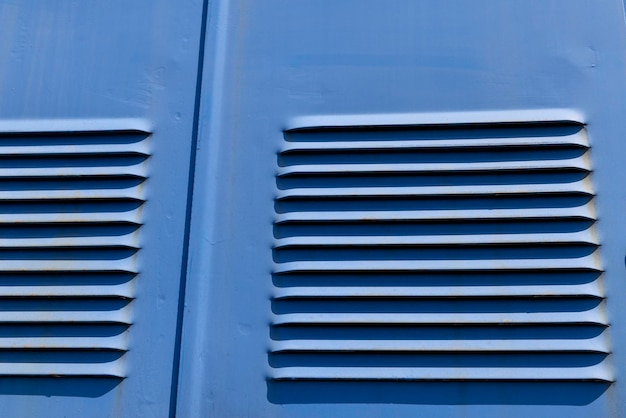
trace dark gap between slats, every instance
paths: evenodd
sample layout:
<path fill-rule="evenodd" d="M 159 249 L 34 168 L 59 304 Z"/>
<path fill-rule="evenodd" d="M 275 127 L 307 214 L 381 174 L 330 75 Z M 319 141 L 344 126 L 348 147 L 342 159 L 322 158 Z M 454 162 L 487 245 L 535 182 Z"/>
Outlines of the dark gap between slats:
<path fill-rule="evenodd" d="M 285 299 L 271 301 L 272 311 L 276 315 L 299 313 L 335 313 L 339 314 L 350 313 L 399 313 L 421 313 L 425 314 L 442 313 L 460 314 L 501 313 L 538 313 L 571 312 L 581 313 L 580 318 L 583 322 L 585 318 L 584 313 L 601 307 L 602 299 L 590 297 L 586 298 L 574 298 L 570 297 L 554 298 L 474 298 L 423 299 L 413 298 L 368 298 L 360 297 L 344 298 L 322 297 L 320 298 Z M 0 302 L 0 311 L 3 306 Z"/>
<path fill-rule="evenodd" d="M 273 274 L 272 278 L 274 286 L 287 288 L 300 286 L 309 287 L 335 287 L 339 286 L 358 287 L 368 287 L 385 286 L 414 287 L 461 286 L 523 286 L 546 285 L 575 285 L 591 283 L 601 277 L 601 272 L 581 270 L 554 272 L 542 270 L 529 270 L 525 271 L 458 271 L 453 274 L 444 272 L 412 273 L 385 272 L 339 273 L 307 273 Z M 0 285 L 3 280 L 0 275 Z"/>
<path fill-rule="evenodd" d="M 458 171 L 449 173 L 440 173 L 432 172 L 405 174 L 378 173 L 374 174 L 367 173 L 359 174 L 302 174 L 285 176 L 277 178 L 277 185 L 280 190 L 284 190 L 300 188 L 319 188 L 384 187 L 422 187 L 445 186 L 486 185 L 558 184 L 564 184 L 578 182 L 588 177 L 588 172 L 574 169 L 550 170 L 533 170 L 529 169 L 516 172 L 506 171 L 483 173 Z"/>
<path fill-rule="evenodd" d="M 131 212 L 139 208 L 144 202 L 130 199 L 118 198 L 112 198 L 104 200 L 93 200 L 81 199 L 61 200 L 57 201 L 53 200 L 38 200 L 8 201 L 0 202 L 0 214 L 28 214 L 61 213 L 118 213 Z"/>
<path fill-rule="evenodd" d="M 28 298 L 0 298 L 0 312 L 41 312 L 41 321 L 45 322 L 45 312 L 101 312 L 104 314 L 98 319 L 104 322 L 118 322 L 116 321 L 108 321 L 105 312 L 118 311 L 124 308 L 133 301 L 125 298 L 117 297 L 97 298 L 86 296 L 67 298 L 51 298 L 40 295 Z M 0 316 L 0 324 L 3 320 Z M 36 320 L 33 322 L 40 322 Z"/>
<path fill-rule="evenodd" d="M 557 381 L 536 381 L 526 382 L 504 381 L 487 382 L 473 381 L 451 382 L 433 381 L 411 382 L 377 381 L 274 381 L 268 380 L 267 385 L 267 397 L 269 402 L 276 404 L 372 404 L 441 405 L 445 406 L 454 405 L 565 405 L 580 406 L 590 404 L 602 396 L 610 388 L 610 383 L 606 382 L 577 381 L 573 382 Z"/>
<path fill-rule="evenodd" d="M 143 154 L 129 152 L 109 153 L 97 153 L 93 152 L 81 154 L 58 154 L 22 155 L 12 155 L 2 154 L 0 148 L 0 168 L 48 168 L 52 169 L 66 167 L 122 167 L 133 166 L 144 162 L 150 157 Z"/>
<path fill-rule="evenodd" d="M 112 176 L 72 176 L 68 177 L 60 176 L 56 176 L 40 178 L 4 179 L 0 177 L 0 191 L 24 191 L 31 190 L 35 191 L 58 190 L 96 190 L 127 189 L 141 185 L 145 181 L 145 177 L 126 175 L 114 175 Z"/>
<path fill-rule="evenodd" d="M 107 363 L 115 361 L 119 359 L 124 355 L 124 351 L 109 349 L 93 350 L 83 349 L 73 349 L 61 350 L 48 348 L 50 349 L 24 350 L 0 350 L 0 363 L 12 363 L 16 364 L 23 363 L 45 363 L 68 364 L 85 364 L 84 374 L 89 375 L 89 364 Z M 0 377 L 2 373 L 0 370 Z"/>
<path fill-rule="evenodd" d="M 292 248 L 288 247 L 274 251 L 274 262 L 279 263 L 298 261 L 343 261 L 374 260 L 514 260 L 549 259 L 573 259 L 589 256 L 596 251 L 597 245 L 559 243 L 555 244 L 545 244 L 533 242 L 529 242 L 530 245 L 490 245 L 478 246 L 474 244 L 418 246 L 406 245 L 385 246 L 365 245 L 356 247 L 338 246 L 329 246 L 325 247 L 312 245 Z M 0 251 L 0 259 L 2 259 L 2 251 Z"/>
<path fill-rule="evenodd" d="M 97 338 L 118 336 L 128 332 L 130 325 L 126 324 L 103 323 L 95 325 L 76 322 L 48 323 L 25 323 L 17 325 L 13 324 L 2 324 L 0 321 L 0 338 L 25 338 L 48 337 L 65 337 L 69 338 L 74 337 L 90 337 Z"/>
<path fill-rule="evenodd" d="M 16 223 L 0 226 L 0 238 L 7 239 L 36 238 L 59 238 L 82 237 L 106 237 L 123 236 L 137 232 L 141 225 L 128 222 L 76 223 L 67 222 L 63 223 L 43 223 L 45 224 L 28 223 L 22 224 Z M 0 248 L 0 254 L 4 251 Z M 98 243 L 94 240 L 94 244 Z"/>
<path fill-rule="evenodd" d="M 0 289 L 5 286 L 18 286 L 23 287 L 34 286 L 115 286 L 127 283 L 134 279 L 138 275 L 131 273 L 125 273 L 121 272 L 117 273 L 87 272 L 52 272 L 40 271 L 42 272 L 8 273 L 0 273 Z"/>
<path fill-rule="evenodd" d="M 273 325 L 270 329 L 270 336 L 274 341 L 303 340 L 384 340 L 411 341 L 446 340 L 471 341 L 476 340 L 537 340 L 537 347 L 541 347 L 541 340 L 552 339 L 560 339 L 573 341 L 590 339 L 598 337 L 606 330 L 606 326 L 577 324 L 565 325 L 544 324 L 522 325 L 467 325 L 441 324 L 434 326 L 422 326 L 415 324 L 408 324 L 352 325 L 348 324 L 334 325 Z"/>
<path fill-rule="evenodd" d="M 338 353 L 318 352 L 269 354 L 269 365 L 275 368 L 290 367 L 369 367 L 373 368 L 396 367 L 456 368 L 477 368 L 486 367 L 509 368 L 525 368 L 529 367 L 544 368 L 565 368 L 588 367 L 599 364 L 608 356 L 604 353 L 567 353 L 563 352 L 553 353 L 546 352 L 540 353 L 519 352 L 511 353 L 486 352 L 482 353 L 465 353 L 460 350 L 458 352 L 438 353 L 411 353 L 398 351 L 390 352 L 379 351 L 367 353 L 356 352 Z M 536 350 L 541 351 L 541 347 L 538 343 Z M 350 371 L 346 369 L 346 375 L 350 375 Z"/>
<path fill-rule="evenodd" d="M 82 398 L 98 398 L 110 392 L 114 389 L 123 381 L 123 377 L 111 376 L 88 376 L 88 370 L 85 370 L 87 376 L 63 376 L 62 379 L 57 376 L 15 376 L 8 378 L 0 378 L 0 394 L 4 395 L 51 396 L 66 396 Z"/>
<path fill-rule="evenodd" d="M 139 250 L 136 248 L 125 247 L 121 246 L 103 246 L 99 248 L 92 248 L 88 247 L 78 248 L 74 247 L 60 248 L 43 248 L 39 247 L 13 248 L 0 247 L 0 260 L 124 260 L 134 255 Z"/>

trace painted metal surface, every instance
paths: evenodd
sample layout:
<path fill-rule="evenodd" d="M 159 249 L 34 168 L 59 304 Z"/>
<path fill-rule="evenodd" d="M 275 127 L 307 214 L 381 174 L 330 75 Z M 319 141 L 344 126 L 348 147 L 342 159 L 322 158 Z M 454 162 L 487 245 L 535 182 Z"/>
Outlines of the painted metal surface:
<path fill-rule="evenodd" d="M 286 131 L 286 145 L 278 156 L 274 258 L 274 288 L 270 379 L 278 381 L 380 380 L 516 381 L 535 380 L 613 381 L 606 359 L 610 351 L 600 275 L 602 271 L 595 228 L 587 141 L 582 124 L 571 122 L 538 123 L 520 122 L 507 124 L 434 125 L 403 127 L 319 127 Z M 483 327 L 482 341 L 455 335 L 454 327 Z M 523 341 L 511 339 L 503 326 L 523 326 L 527 335 Z M 537 333 L 570 327 L 555 340 L 531 339 Z M 353 337 L 325 338 L 323 328 L 336 328 Z M 424 340 L 428 326 L 437 326 L 442 334 L 438 339 Z M 398 330 L 396 338 L 381 338 L 380 328 Z M 584 339 L 579 328 L 596 331 Z M 516 367 L 514 374 L 506 364 Z"/>
<path fill-rule="evenodd" d="M 3 284 L 0 295 L 3 299 L 2 325 L 14 331 L 3 334 L 2 348 L 13 352 L 4 354 L 0 373 L 5 376 L 56 376 L 60 378 L 72 376 L 122 379 L 126 377 L 125 354 L 128 350 L 129 329 L 132 324 L 131 300 L 135 298 L 135 280 L 139 272 L 137 259 L 140 248 L 141 211 L 145 202 L 142 185 L 146 180 L 146 162 L 149 158 L 148 133 L 131 129 L 133 124 L 126 125 L 127 130 L 73 131 L 69 122 L 64 131 L 28 132 L 29 128 L 0 134 L 3 189 L 0 193 L 2 204 L 1 269 Z"/>
<path fill-rule="evenodd" d="M 0 372 L 0 408 L 6 417 L 170 417 L 177 366 L 177 321 L 184 254 L 185 226 L 203 4 L 194 1 L 22 2 L 0 1 Z"/>
<path fill-rule="evenodd" d="M 445 417 L 527 416 L 624 417 L 624 317 L 619 296 L 625 292 L 623 210 L 626 193 L 615 179 L 624 178 L 626 89 L 625 30 L 622 1 L 553 0 L 524 2 L 476 1 L 291 1 L 210 1 L 193 201 L 177 415 L 229 417 L 412 416 Z"/>
<path fill-rule="evenodd" d="M 105 2 L 20 2 L 0 0 L 0 381 L 2 416 L 352 417 L 625 416 L 623 378 L 626 365 L 626 319 L 619 296 L 626 292 L 623 211 L 626 193 L 619 180 L 625 176 L 626 38 L 621 0 L 455 1 L 302 0 L 297 2 L 244 0 Z"/>

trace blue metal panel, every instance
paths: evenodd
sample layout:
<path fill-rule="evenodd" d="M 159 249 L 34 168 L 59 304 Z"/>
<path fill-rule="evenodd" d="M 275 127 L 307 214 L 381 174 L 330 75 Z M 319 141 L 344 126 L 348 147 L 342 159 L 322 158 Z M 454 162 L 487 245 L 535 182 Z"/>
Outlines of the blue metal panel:
<path fill-rule="evenodd" d="M 171 408 L 172 384 L 176 370 L 176 335 L 185 233 L 189 164 L 191 158 L 202 5 L 192 1 L 24 2 L 0 1 L 0 233 L 0 405 L 3 416 L 55 417 L 168 416 Z"/>
<path fill-rule="evenodd" d="M 179 416 L 408 417 L 562 416 L 579 417 L 624 416 L 625 319 L 618 296 L 625 292 L 623 222 L 626 193 L 615 179 L 624 178 L 626 89 L 625 32 L 622 1 L 553 0 L 524 2 L 478 1 L 297 1 L 223 1 L 210 3 L 196 168 L 178 409 Z"/>

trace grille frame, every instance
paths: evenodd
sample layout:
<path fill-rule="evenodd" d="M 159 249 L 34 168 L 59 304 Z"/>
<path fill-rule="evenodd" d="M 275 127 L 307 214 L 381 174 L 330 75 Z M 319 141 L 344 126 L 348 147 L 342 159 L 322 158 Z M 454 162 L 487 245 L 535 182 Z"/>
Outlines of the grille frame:
<path fill-rule="evenodd" d="M 272 321 L 270 326 L 269 379 L 275 381 L 524 381 L 612 382 L 614 378 L 609 364 L 608 320 L 604 312 L 603 271 L 596 222 L 589 142 L 584 124 L 573 120 L 539 120 L 524 122 L 505 121 L 449 124 L 333 125 L 297 127 L 284 131 L 285 140 L 277 159 L 273 260 Z M 480 351 L 496 354 L 541 355 L 555 360 L 537 374 L 538 368 L 506 365 L 489 368 L 459 366 L 458 356 L 469 358 Z M 511 328 L 566 329 L 574 330 L 570 337 L 552 338 L 457 340 L 453 336 L 460 329 L 479 327 L 498 336 L 498 329 Z M 368 329 L 427 327 L 451 328 L 448 339 L 422 341 L 418 339 L 367 339 Z M 368 367 L 379 355 L 391 358 L 400 354 L 451 355 L 445 367 Z M 530 172 L 563 174 L 558 182 L 472 185 L 468 177 L 479 172 L 487 177 L 513 173 L 524 175 Z M 400 174 L 407 176 L 452 175 L 468 184 L 394 186 L 365 184 L 379 177 Z M 466 224 L 469 217 L 479 225 L 507 221 L 518 226 L 518 232 L 474 234 L 454 233 L 454 224 Z M 354 233 L 378 223 L 395 226 L 398 232 L 405 225 L 431 227 L 426 235 L 382 233 L 384 225 L 373 232 Z M 347 329 L 356 340 L 324 339 L 322 331 L 307 339 L 306 329 Z M 494 252 L 512 253 L 514 257 L 454 256 L 462 247 L 474 251 L 491 246 Z M 481 150 L 489 153 L 494 147 L 512 150 L 509 160 L 499 161 L 491 155 L 459 161 L 459 154 L 479 156 Z M 512 286 L 483 278 L 483 284 L 465 283 L 458 277 L 488 275 L 513 278 Z M 520 312 L 491 312 L 483 306 L 494 300 L 512 302 Z M 487 312 L 447 312 L 457 301 L 471 302 Z M 411 258 L 411 252 L 434 248 L 449 256 Z M 444 312 L 421 312 L 420 301 L 439 302 Z M 347 358 L 353 353 L 365 355 L 359 367 L 341 362 L 339 353 Z M 580 363 L 568 366 L 554 354 L 577 353 Z M 558 152 L 540 159 L 520 158 L 520 149 L 541 156 L 545 149 Z M 575 336 L 577 327 L 592 327 L 596 335 L 588 339 Z M 547 233 L 521 233 L 525 224 L 540 228 L 553 225 Z M 483 200 L 483 207 L 463 210 L 463 199 Z M 384 279 L 405 276 L 404 286 L 384 285 Z M 538 207 L 515 207 L 510 201 L 527 198 Z M 359 260 L 359 251 L 369 247 L 378 258 Z M 384 202 L 403 202 L 400 210 L 381 210 Z M 447 285 L 435 282 L 434 276 L 457 277 Z M 543 247 L 561 252 L 561 256 L 549 257 L 542 255 Z M 426 206 L 448 199 L 448 207 L 432 209 Z M 384 311 L 377 313 L 371 301 L 384 301 Z M 342 187 L 345 177 L 360 180 L 359 184 Z M 414 161 L 397 157 L 399 150 L 415 156 Z M 439 156 L 439 161 L 428 161 L 420 151 Z M 368 286 L 358 288 L 359 277 L 367 278 Z M 583 173 L 582 178 L 570 182 L 571 173 Z M 402 301 L 397 312 L 393 312 L 393 300 Z M 587 202 L 568 206 L 566 199 Z M 501 200 L 493 209 L 484 202 Z M 382 153 L 393 159 L 374 161 Z M 571 222 L 557 227 L 554 220 Z M 314 311 L 315 302 L 327 305 Z M 398 248 L 406 253 L 398 260 Z M 369 203 L 360 210 L 358 201 Z M 337 226 L 352 226 L 339 232 Z M 524 274 L 530 282 L 518 281 Z M 331 360 L 323 360 L 329 354 L 336 356 Z M 344 302 L 351 301 L 355 312 Z M 301 355 L 306 360 L 290 360 Z"/>
<path fill-rule="evenodd" d="M 142 121 L 119 120 L 43 121 L 0 124 L 0 161 L 0 266 L 0 358 L 0 376 L 16 378 L 103 378 L 120 380 L 128 376 L 125 355 L 130 348 L 130 329 L 133 323 L 132 307 L 140 271 L 141 230 L 147 194 L 144 188 L 149 176 L 150 141 L 151 133 Z"/>

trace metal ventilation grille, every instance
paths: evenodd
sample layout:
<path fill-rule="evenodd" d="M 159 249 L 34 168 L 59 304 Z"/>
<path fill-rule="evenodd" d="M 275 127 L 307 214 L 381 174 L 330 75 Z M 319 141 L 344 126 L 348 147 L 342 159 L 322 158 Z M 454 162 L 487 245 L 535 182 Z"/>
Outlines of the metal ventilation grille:
<path fill-rule="evenodd" d="M 275 225 L 273 318 L 269 359 L 272 380 L 473 381 L 612 381 L 601 281 L 602 268 L 594 226 L 595 218 L 588 143 L 583 125 L 576 123 L 539 123 L 452 125 L 389 128 L 316 128 L 288 131 L 279 158 Z"/>
<path fill-rule="evenodd" d="M 133 281 L 138 272 L 137 253 L 140 247 L 138 232 L 141 223 L 142 185 L 146 178 L 145 162 L 148 157 L 147 133 L 135 131 L 30 134 L 0 134 L 0 376 L 71 376 L 124 378 L 125 373 L 121 358 L 127 349 L 127 332 L 131 322 L 129 304 L 133 297 Z"/>

